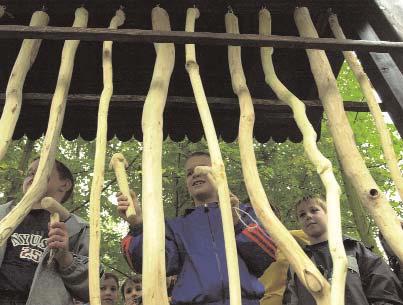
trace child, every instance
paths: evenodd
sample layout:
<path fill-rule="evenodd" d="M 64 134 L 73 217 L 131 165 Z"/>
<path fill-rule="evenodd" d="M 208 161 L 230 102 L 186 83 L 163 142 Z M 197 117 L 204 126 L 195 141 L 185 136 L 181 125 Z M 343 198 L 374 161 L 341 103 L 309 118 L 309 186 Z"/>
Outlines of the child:
<path fill-rule="evenodd" d="M 166 267 L 168 276 L 178 274 L 177 281 L 172 292 L 171 304 L 195 304 L 224 305 L 229 304 L 229 282 L 228 278 L 222 225 L 217 192 L 205 175 L 199 175 L 194 172 L 195 166 L 211 166 L 211 161 L 209 155 L 203 152 L 197 152 L 190 155 L 185 162 L 186 178 L 186 185 L 195 205 L 185 216 L 166 221 Z M 235 234 L 237 246 L 243 305 L 257 305 L 264 292 L 264 288 L 257 278 L 261 275 L 274 259 L 275 251 L 275 245 L 267 234 L 251 219 L 255 217 L 251 207 L 246 205 L 240 205 L 241 212 L 236 210 L 240 204 L 238 199 L 232 195 L 233 215 Z M 136 223 L 132 224 L 130 232 L 122 241 L 123 251 L 128 262 L 137 273 L 142 271 L 142 218 L 138 217 Z M 119 195 L 118 200 L 118 210 L 123 218 L 128 205 L 126 196 Z M 142 215 L 138 207 L 138 215 Z M 241 219 L 237 216 L 237 212 L 241 215 Z"/>
<path fill-rule="evenodd" d="M 18 305 L 23 304 L 31 305 L 72 304 L 72 297 L 84 301 L 88 301 L 88 237 L 88 224 L 78 217 L 73 215 L 63 222 L 58 222 L 48 227 L 50 213 L 42 209 L 39 201 L 34 203 L 31 211 L 16 229 L 6 243 L 0 247 L 0 305 Z M 68 200 L 73 190 L 74 180 L 70 171 L 63 163 L 56 161 L 48 181 L 46 196 L 49 196 L 62 203 Z M 38 166 L 39 160 L 34 160 L 29 167 L 28 173 L 23 183 L 23 192 L 25 193 L 31 185 Z M 15 202 L 10 202 L 0 206 L 0 219 L 4 218 L 15 205 Z M 58 249 L 55 259 L 55 263 L 48 265 L 49 249 Z"/>
<path fill-rule="evenodd" d="M 348 237 L 344 237 L 344 246 L 346 251 L 348 262 L 348 268 L 346 280 L 345 299 L 345 305 L 356 305 L 375 304 L 379 305 L 394 304 L 403 304 L 402 297 L 403 296 L 402 289 L 397 278 L 384 261 L 369 250 L 360 242 Z M 305 197 L 296 203 L 297 219 L 310 241 L 310 245 L 305 247 L 307 255 L 313 260 L 318 268 L 327 279 L 331 281 L 332 273 L 332 261 L 328 246 L 327 229 L 327 213 L 326 204 L 320 197 Z M 315 304 L 314 299 L 299 280 L 295 273 L 291 271 L 287 289 L 284 295 L 283 304 L 292 305 Z"/>
<path fill-rule="evenodd" d="M 118 300 L 118 295 L 119 285 L 118 278 L 115 274 L 111 273 L 104 273 L 104 275 L 101 281 L 100 290 L 101 305 L 116 305 Z"/>
<path fill-rule="evenodd" d="M 121 292 L 124 303 L 124 305 L 138 305 L 142 304 L 142 279 L 141 275 L 136 274 L 136 275 L 126 279 L 121 288 Z"/>

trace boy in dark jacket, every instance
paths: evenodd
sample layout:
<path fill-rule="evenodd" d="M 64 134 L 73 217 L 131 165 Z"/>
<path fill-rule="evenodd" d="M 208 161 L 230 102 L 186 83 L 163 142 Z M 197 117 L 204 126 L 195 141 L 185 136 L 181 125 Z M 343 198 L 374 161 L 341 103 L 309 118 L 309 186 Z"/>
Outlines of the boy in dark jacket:
<path fill-rule="evenodd" d="M 402 298 L 403 296 L 402 288 L 397 278 L 386 263 L 379 257 L 373 253 L 360 242 L 348 237 L 344 237 L 344 246 L 346 251 L 348 262 L 348 268 L 346 280 L 345 297 L 345 305 L 386 305 L 390 304 L 397 305 L 403 304 Z M 296 203 L 297 218 L 303 230 L 309 238 L 311 244 L 305 247 L 305 251 L 325 277 L 330 281 L 332 276 L 332 260 L 328 245 L 326 204 L 321 198 L 308 196 L 302 199 Z M 290 305 L 298 305 L 315 304 L 314 298 L 310 294 L 303 285 L 294 272 L 290 269 L 288 285 L 284 295 L 283 304 Z"/>
<path fill-rule="evenodd" d="M 218 195 L 214 187 L 204 175 L 198 175 L 194 173 L 195 166 L 211 166 L 211 161 L 208 153 L 198 152 L 189 156 L 185 164 L 187 187 L 195 203 L 195 208 L 189 210 L 185 216 L 166 221 L 166 267 L 168 276 L 178 274 L 177 282 L 172 291 L 172 304 L 195 304 L 224 305 L 229 304 L 229 284 L 221 219 L 221 215 L 218 204 Z M 258 305 L 265 289 L 257 279 L 275 258 L 275 246 L 271 239 L 259 225 L 252 221 L 251 217 L 256 218 L 251 207 L 247 205 L 240 205 L 236 197 L 232 195 L 231 202 L 234 208 L 241 208 L 240 219 L 234 209 L 233 214 L 237 246 L 243 305 Z M 132 225 L 129 233 L 122 242 L 123 252 L 130 266 L 137 272 L 142 272 L 142 220 L 138 217 L 136 223 Z M 127 208 L 127 197 L 120 195 L 118 199 L 118 212 L 123 216 Z"/>
<path fill-rule="evenodd" d="M 16 229 L 4 245 L 0 247 L 0 305 L 26 305 L 73 304 L 73 297 L 83 301 L 88 301 L 89 297 L 88 288 L 88 258 L 89 228 L 87 222 L 72 214 L 67 220 L 49 225 L 50 212 L 41 209 L 40 200 L 33 204 L 31 211 Z M 52 197 L 62 203 L 68 200 L 72 192 L 74 180 L 70 170 L 62 163 L 56 160 L 48 181 L 46 196 Z M 23 183 L 23 190 L 24 194 L 30 187 L 38 167 L 39 160 L 35 160 L 29 167 L 27 175 Z M 0 205 L 0 219 L 6 216 L 15 205 L 15 201 Z M 54 263 L 48 264 L 49 249 L 58 249 Z"/>

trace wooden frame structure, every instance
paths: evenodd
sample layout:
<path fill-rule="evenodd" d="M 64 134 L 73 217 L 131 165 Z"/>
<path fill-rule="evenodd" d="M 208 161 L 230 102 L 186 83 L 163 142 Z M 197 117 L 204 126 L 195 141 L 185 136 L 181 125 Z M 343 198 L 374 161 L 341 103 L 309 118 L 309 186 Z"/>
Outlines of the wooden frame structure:
<path fill-rule="evenodd" d="M 198 44 L 201 72 L 210 82 L 206 82 L 206 90 L 219 137 L 228 142 L 234 141 L 239 120 L 239 109 L 231 91 L 227 65 L 225 63 L 226 45 L 231 44 L 246 46 L 275 46 L 274 56 L 280 79 L 306 103 L 309 118 L 319 136 L 322 110 L 317 100 L 317 94 L 303 48 L 319 48 L 327 50 L 334 72 L 339 70 L 343 59 L 340 50 L 352 49 L 364 54 L 363 61 L 368 72 L 375 80 L 374 85 L 385 102 L 384 109 L 389 112 L 399 131 L 403 135 L 403 128 L 400 123 L 403 111 L 399 88 L 393 80 L 402 77 L 400 70 L 393 69 L 394 59 L 401 59 L 403 44 L 394 36 L 391 29 L 380 32 L 378 23 L 388 21 L 387 13 L 380 9 L 380 0 L 344 1 L 299 1 L 298 5 L 307 5 L 310 9 L 323 39 L 299 38 L 290 14 L 297 3 L 273 0 L 269 4 L 275 26 L 273 36 L 263 37 L 257 34 L 257 11 L 263 3 L 232 1 L 231 5 L 239 17 L 242 34 L 230 34 L 223 31 L 223 16 L 227 7 L 223 0 L 211 4 L 191 1 L 161 2 L 171 15 L 173 31 L 168 33 L 149 30 L 150 25 L 147 19 L 153 3 L 138 4 L 128 1 L 120 2 L 113 0 L 104 1 L 105 6 L 100 8 L 96 0 L 84 2 L 90 13 L 89 29 L 74 29 L 69 26 L 73 8 L 82 5 L 81 1 L 72 1 L 60 4 L 52 0 L 45 2 L 33 1 L 27 6 L 19 7 L 16 0 L 3 1 L 14 20 L 4 15 L 0 22 L 0 44 L 6 55 L 1 59 L 0 88 L 4 88 L 22 38 L 44 38 L 37 60 L 27 77 L 22 112 L 14 136 L 18 138 L 25 134 L 34 139 L 39 138 L 45 130 L 54 77 L 63 38 L 83 39 L 78 51 L 62 135 L 71 140 L 79 136 L 87 140 L 94 139 L 96 130 L 96 96 L 101 92 L 100 65 L 101 47 L 99 40 L 110 39 L 116 41 L 114 48 L 115 95 L 110 106 L 108 138 L 115 136 L 122 140 L 142 139 L 140 120 L 144 98 L 151 71 L 150 67 L 154 56 L 151 42 L 174 41 L 180 49 L 182 44 L 192 42 Z M 303 140 L 296 126 L 289 108 L 275 98 L 273 92 L 264 85 L 264 77 L 258 61 L 258 48 L 244 48 L 243 57 L 247 77 L 255 105 L 258 109 L 254 136 L 260 143 L 273 139 L 279 143 L 287 139 L 297 142 Z M 164 136 L 179 142 L 186 137 L 195 142 L 203 137 L 201 125 L 183 64 L 182 52 L 178 52 L 166 110 L 164 114 Z M 389 39 L 395 42 L 378 41 L 368 34 L 369 41 L 348 40 L 342 41 L 333 39 L 326 21 L 329 7 L 339 14 L 343 27 L 351 38 L 365 38 L 360 24 L 373 24 L 377 30 L 372 33 L 380 39 Z M 185 10 L 195 3 L 205 17 L 211 15 L 211 20 L 200 20 L 198 32 L 188 33 L 183 31 Z M 50 18 L 49 27 L 29 28 L 25 26 L 31 13 L 42 6 L 46 5 Z M 122 3 L 125 7 L 127 19 L 121 30 L 110 30 L 106 28 L 111 14 Z M 366 106 L 346 103 L 345 108 L 351 111 L 365 111 Z M 385 77 L 385 62 L 391 65 L 389 74 Z M 389 50 L 390 54 L 372 53 L 368 56 L 368 50 L 382 52 Z M 0 110 L 4 102 L 4 95 L 0 95 Z M 391 22 L 388 28 L 394 28 Z"/>

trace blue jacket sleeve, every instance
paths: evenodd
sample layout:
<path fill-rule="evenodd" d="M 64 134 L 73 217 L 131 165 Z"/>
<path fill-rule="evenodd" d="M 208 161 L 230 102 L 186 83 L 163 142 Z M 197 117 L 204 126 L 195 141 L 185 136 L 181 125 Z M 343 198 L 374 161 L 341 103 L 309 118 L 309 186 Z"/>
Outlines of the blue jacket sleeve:
<path fill-rule="evenodd" d="M 143 230 L 142 225 L 131 227 L 131 228 L 127 236 L 121 241 L 122 252 L 127 262 L 131 269 L 138 273 L 142 273 L 143 235 Z M 176 274 L 180 271 L 179 260 L 180 262 L 178 248 L 175 241 L 174 235 L 169 225 L 166 224 L 165 250 L 166 262 L 166 271 L 168 276 Z"/>
<path fill-rule="evenodd" d="M 238 223 L 236 224 L 235 229 L 237 248 L 239 254 L 248 267 L 249 271 L 257 277 L 260 277 L 273 261 L 275 261 L 276 246 L 271 238 L 258 222 L 255 213 L 250 205 L 241 205 L 239 213 L 240 219 Z"/>

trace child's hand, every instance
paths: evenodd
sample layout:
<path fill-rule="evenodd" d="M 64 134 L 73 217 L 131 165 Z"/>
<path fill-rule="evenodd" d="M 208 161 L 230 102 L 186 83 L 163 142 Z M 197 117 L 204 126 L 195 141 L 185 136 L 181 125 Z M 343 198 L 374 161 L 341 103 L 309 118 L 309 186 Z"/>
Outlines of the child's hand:
<path fill-rule="evenodd" d="M 49 229 L 48 238 L 48 247 L 51 249 L 60 249 L 65 251 L 69 251 L 69 241 L 68 234 L 66 226 L 66 224 L 62 222 L 56 222 L 48 225 Z"/>
<path fill-rule="evenodd" d="M 128 209 L 129 203 L 128 198 L 120 192 L 118 192 L 117 195 L 118 206 L 117 209 L 119 216 L 125 220 L 125 221 L 129 221 L 128 220 L 126 216 L 126 210 Z M 130 225 L 137 225 L 142 223 L 142 212 L 140 207 L 139 204 L 136 193 L 134 191 L 130 190 L 130 192 L 134 205 L 136 213 L 136 216 L 133 223 L 130 223 Z"/>
<path fill-rule="evenodd" d="M 68 266 L 72 263 L 73 259 L 71 252 L 69 252 L 69 239 L 66 224 L 63 222 L 57 222 L 48 225 L 49 227 L 48 239 L 47 241 L 49 249 L 57 249 L 55 257 L 58 262 L 60 267 L 64 268 Z"/>

